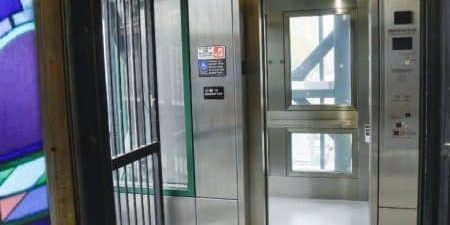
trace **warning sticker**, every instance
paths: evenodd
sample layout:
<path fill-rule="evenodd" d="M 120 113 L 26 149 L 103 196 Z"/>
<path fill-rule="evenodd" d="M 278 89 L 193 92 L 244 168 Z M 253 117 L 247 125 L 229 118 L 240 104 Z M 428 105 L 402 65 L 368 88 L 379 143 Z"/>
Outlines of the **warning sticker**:
<path fill-rule="evenodd" d="M 198 57 L 199 77 L 217 77 L 226 76 L 226 46 L 203 46 L 198 48 Z"/>

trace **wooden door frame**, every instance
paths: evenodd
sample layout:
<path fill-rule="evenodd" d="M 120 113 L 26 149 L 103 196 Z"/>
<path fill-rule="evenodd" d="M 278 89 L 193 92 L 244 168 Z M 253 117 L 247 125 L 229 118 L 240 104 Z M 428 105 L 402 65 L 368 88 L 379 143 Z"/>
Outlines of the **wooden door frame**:
<path fill-rule="evenodd" d="M 114 203 L 113 190 L 105 187 L 112 187 L 111 161 L 108 140 L 108 126 L 106 114 L 106 97 L 104 75 L 102 39 L 101 12 L 101 1 L 79 0 L 35 0 L 38 48 L 40 93 L 45 152 L 47 165 L 49 193 L 49 205 L 52 224 L 76 225 L 81 224 L 109 225 L 114 224 Z"/>

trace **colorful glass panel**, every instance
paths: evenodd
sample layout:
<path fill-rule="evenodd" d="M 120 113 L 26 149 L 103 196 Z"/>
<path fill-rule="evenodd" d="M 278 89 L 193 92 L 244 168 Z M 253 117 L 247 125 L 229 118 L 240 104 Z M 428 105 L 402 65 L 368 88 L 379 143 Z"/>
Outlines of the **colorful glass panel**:
<path fill-rule="evenodd" d="M 0 0 L 0 224 L 5 225 L 22 224 L 49 225 L 47 180 L 44 160 L 40 118 L 38 86 L 38 74 L 36 49 L 35 28 L 33 9 L 33 0 Z"/>

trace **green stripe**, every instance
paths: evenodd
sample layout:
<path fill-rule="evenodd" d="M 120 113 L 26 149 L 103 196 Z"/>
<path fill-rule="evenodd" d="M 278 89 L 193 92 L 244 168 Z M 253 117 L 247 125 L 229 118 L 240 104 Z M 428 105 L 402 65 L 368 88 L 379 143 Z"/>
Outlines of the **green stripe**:
<path fill-rule="evenodd" d="M 127 187 L 114 187 L 114 192 L 122 193 L 127 194 L 125 193 L 132 194 L 152 195 L 154 195 L 154 191 L 153 189 L 136 187 L 136 188 L 131 187 L 125 188 Z M 166 189 L 162 191 L 165 196 L 189 197 L 193 197 L 193 196 L 190 189 L 182 190 L 170 189 Z"/>
<path fill-rule="evenodd" d="M 36 182 L 34 185 L 35 186 L 37 186 L 42 185 L 47 183 L 47 173 L 44 173 Z"/>
<path fill-rule="evenodd" d="M 9 169 L 2 171 L 0 171 L 0 186 L 3 185 L 4 182 L 10 175 L 14 170 L 16 168 L 9 168 Z"/>
<path fill-rule="evenodd" d="M 189 26 L 189 21 L 188 4 L 188 0 L 180 0 L 181 14 L 182 40 L 183 67 L 184 96 L 185 106 L 185 113 L 186 145 L 187 149 L 188 183 L 188 189 L 185 193 L 192 197 L 195 196 L 195 181 L 194 158 L 193 137 L 192 114 L 191 87 L 190 49 Z"/>

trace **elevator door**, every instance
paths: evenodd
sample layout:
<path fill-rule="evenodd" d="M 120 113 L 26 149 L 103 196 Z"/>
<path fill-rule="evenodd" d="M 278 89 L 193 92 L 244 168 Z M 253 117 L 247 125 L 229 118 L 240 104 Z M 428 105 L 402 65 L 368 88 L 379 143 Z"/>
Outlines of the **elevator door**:
<path fill-rule="evenodd" d="M 267 59 L 266 63 L 267 89 L 266 108 L 268 175 L 269 221 L 270 225 L 285 224 L 369 224 L 369 146 L 365 136 L 369 124 L 368 51 L 367 33 L 368 29 L 367 19 L 360 14 L 367 14 L 366 4 L 357 5 L 353 2 L 344 2 L 345 6 L 338 7 L 333 4 L 322 4 L 286 0 L 281 3 L 277 1 L 266 1 L 266 43 Z"/>

